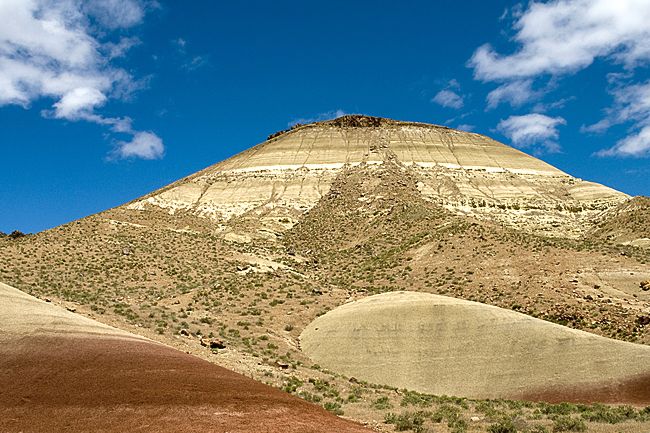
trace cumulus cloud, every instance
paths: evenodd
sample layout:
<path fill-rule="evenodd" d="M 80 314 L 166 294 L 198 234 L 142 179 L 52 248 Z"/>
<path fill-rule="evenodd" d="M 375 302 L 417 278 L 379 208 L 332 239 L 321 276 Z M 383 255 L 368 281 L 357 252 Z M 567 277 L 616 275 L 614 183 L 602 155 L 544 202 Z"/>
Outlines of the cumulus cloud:
<path fill-rule="evenodd" d="M 598 151 L 595 155 L 602 156 L 617 156 L 626 157 L 630 156 L 635 157 L 639 157 L 650 156 L 650 126 L 643 126 L 638 132 L 619 141 L 611 148 Z"/>
<path fill-rule="evenodd" d="M 502 85 L 491 91 L 487 96 L 487 109 L 493 109 L 505 102 L 509 103 L 513 107 L 518 107 L 538 97 L 540 93 L 532 89 L 533 80 L 527 79 L 525 80 L 517 80 Z"/>
<path fill-rule="evenodd" d="M 454 91 L 445 89 L 438 92 L 434 97 L 432 101 L 444 107 L 458 109 L 462 108 L 464 104 L 463 98 Z"/>
<path fill-rule="evenodd" d="M 164 156 L 164 146 L 162 140 L 155 134 L 151 132 L 136 132 L 132 139 L 127 142 L 123 141 L 119 142 L 113 153 L 113 157 L 124 158 L 160 159 Z"/>
<path fill-rule="evenodd" d="M 497 82 L 501 85 L 489 93 L 487 99 L 487 108 L 493 108 L 505 101 L 516 107 L 539 98 L 546 92 L 533 90 L 534 82 L 542 77 L 554 77 L 575 73 L 590 66 L 596 59 L 603 59 L 623 66 L 626 72 L 607 75 L 609 81 L 633 80 L 634 69 L 650 62 L 650 3 L 646 0 L 552 0 L 547 2 L 533 2 L 525 9 L 520 9 L 512 14 L 514 34 L 513 40 L 519 47 L 510 54 L 499 54 L 491 45 L 485 44 L 475 51 L 468 63 L 473 70 L 475 79 L 487 82 Z M 605 131 L 612 123 L 633 122 L 632 134 L 611 148 L 598 153 L 603 156 L 631 156 L 648 155 L 646 144 L 647 136 L 645 128 L 649 126 L 646 115 L 630 113 L 643 105 L 637 97 L 625 97 L 625 89 L 639 89 L 637 85 L 628 83 L 614 92 L 615 104 L 606 118 L 595 124 L 581 128 L 585 132 Z M 554 105 L 537 104 L 541 110 Z"/>
<path fill-rule="evenodd" d="M 461 109 L 464 105 L 464 98 L 458 92 L 460 89 L 460 85 L 457 80 L 453 79 L 448 82 L 447 87 L 441 90 L 432 98 L 432 102 L 434 102 L 444 107 L 456 109 Z"/>
<path fill-rule="evenodd" d="M 650 2 L 643 0 L 557 0 L 546 3 L 533 3 L 517 20 L 514 25 L 516 32 L 514 39 L 520 46 L 519 50 L 509 55 L 500 55 L 489 45 L 484 45 L 477 49 L 470 60 L 476 78 L 487 81 L 510 79 L 520 79 L 545 74 L 561 74 L 574 72 L 588 66 L 598 57 L 609 57 L 630 67 L 650 60 Z"/>
<path fill-rule="evenodd" d="M 107 98 L 102 92 L 94 88 L 84 87 L 77 87 L 65 93 L 58 102 L 54 103 L 54 117 L 59 118 L 63 118 L 72 120 L 87 119 L 92 116 L 94 108 L 102 105 L 106 102 Z"/>
<path fill-rule="evenodd" d="M 53 100 L 52 109 L 42 111 L 45 116 L 73 121 L 85 120 L 109 126 L 112 131 L 131 134 L 135 140 L 138 131 L 133 130 L 131 119 L 105 117 L 95 111 L 110 100 L 124 98 L 141 84 L 127 72 L 110 64 L 111 59 L 124 55 L 130 48 L 138 43 L 137 38 L 111 39 L 111 30 L 116 28 L 125 29 L 142 22 L 146 6 L 137 0 L 1 0 L 0 5 L 0 106 L 12 104 L 28 108 L 32 102 L 44 98 Z"/>
<path fill-rule="evenodd" d="M 650 80 L 644 83 L 617 87 L 611 92 L 614 98 L 614 105 L 609 109 L 606 117 L 595 124 L 582 128 L 587 132 L 602 132 L 614 125 L 632 122 L 632 134 L 616 143 L 613 147 L 597 152 L 598 156 L 631 156 L 635 157 L 650 156 Z"/>
<path fill-rule="evenodd" d="M 505 120 L 501 120 L 497 126 L 497 130 L 510 139 L 513 145 L 519 148 L 526 148 L 533 147 L 536 151 L 555 152 L 559 152 L 560 146 L 556 143 L 559 136 L 558 126 L 566 124 L 566 120 L 561 117 L 551 117 L 537 113 L 517 116 L 511 116 Z"/>

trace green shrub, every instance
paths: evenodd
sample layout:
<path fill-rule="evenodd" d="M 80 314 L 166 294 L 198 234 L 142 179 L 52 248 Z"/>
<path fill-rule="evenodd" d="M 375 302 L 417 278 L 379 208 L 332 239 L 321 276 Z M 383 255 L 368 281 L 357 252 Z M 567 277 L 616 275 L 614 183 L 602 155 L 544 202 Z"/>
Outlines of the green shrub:
<path fill-rule="evenodd" d="M 340 404 L 336 402 L 327 402 L 324 404 L 324 408 L 329 411 L 339 416 L 344 414 L 341 404 Z"/>
<path fill-rule="evenodd" d="M 372 408 L 379 410 L 383 410 L 390 409 L 392 406 L 389 401 L 389 399 L 386 395 L 375 400 L 372 404 Z"/>
<path fill-rule="evenodd" d="M 303 385 L 303 383 L 301 380 L 294 376 L 292 376 L 286 381 L 282 388 L 282 390 L 288 393 L 295 393 L 299 387 Z"/>
<path fill-rule="evenodd" d="M 488 433 L 517 433 L 517 430 L 512 420 L 510 419 L 504 419 L 492 424 L 488 428 Z"/>
<path fill-rule="evenodd" d="M 555 418 L 553 422 L 553 432 L 564 432 L 568 431 L 573 432 L 581 432 L 586 431 L 586 426 L 583 420 L 578 418 L 574 418 L 564 415 L 562 415 Z"/>
<path fill-rule="evenodd" d="M 542 413 L 549 415 L 569 415 L 574 412 L 578 410 L 577 406 L 574 404 L 564 402 L 557 404 L 545 404 L 542 408 Z"/>
<path fill-rule="evenodd" d="M 449 424 L 456 420 L 460 418 L 460 409 L 454 406 L 447 404 L 441 404 L 431 415 L 431 420 L 435 423 L 440 423 L 446 420 Z"/>
<path fill-rule="evenodd" d="M 315 394 L 310 393 L 306 391 L 300 391 L 297 395 L 301 398 L 307 401 L 315 403 L 319 403 L 322 399 L 321 397 Z"/>
<path fill-rule="evenodd" d="M 396 431 L 405 431 L 410 430 L 416 433 L 421 433 L 425 432 L 424 423 L 429 413 L 420 411 L 416 412 L 405 412 L 399 415 L 391 413 L 386 414 L 384 422 L 388 424 L 393 424 Z"/>
<path fill-rule="evenodd" d="M 452 433 L 465 433 L 467 429 L 468 425 L 467 421 L 463 418 L 458 417 L 458 418 L 451 420 L 448 421 L 448 426 L 450 429 Z"/>
<path fill-rule="evenodd" d="M 592 422 L 615 424 L 628 420 L 636 419 L 639 415 L 633 407 L 629 406 L 608 407 L 604 405 L 599 404 L 593 406 L 587 411 L 582 414 L 582 418 Z"/>
<path fill-rule="evenodd" d="M 435 400 L 435 397 L 431 395 L 422 394 L 412 391 L 405 391 L 401 402 L 401 406 L 405 406 L 412 405 L 422 407 L 428 407 L 432 405 Z"/>

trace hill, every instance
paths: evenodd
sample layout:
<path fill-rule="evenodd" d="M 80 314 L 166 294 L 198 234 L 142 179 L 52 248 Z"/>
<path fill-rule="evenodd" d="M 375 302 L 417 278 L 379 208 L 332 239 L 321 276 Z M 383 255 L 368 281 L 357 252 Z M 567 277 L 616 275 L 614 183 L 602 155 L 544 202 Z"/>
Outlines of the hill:
<path fill-rule="evenodd" d="M 539 160 L 481 135 L 432 125 L 360 116 L 350 116 L 303 126 L 278 134 L 249 150 L 124 205 L 38 234 L 18 238 L 0 237 L 0 279 L 24 291 L 106 323 L 164 343 L 321 404 L 331 411 L 383 428 L 387 408 L 377 409 L 373 402 L 384 397 L 399 402 L 399 394 L 384 384 L 361 383 L 337 372 L 322 368 L 300 349 L 299 335 L 313 320 L 343 304 L 377 294 L 405 290 L 448 296 L 499 307 L 593 334 L 640 344 L 650 344 L 650 292 L 641 290 L 640 283 L 650 279 L 650 248 L 598 234 L 599 227 L 634 199 L 612 189 L 570 176 Z M 643 220 L 630 219 L 625 232 L 636 239 L 643 237 Z M 466 420 L 476 406 L 466 402 L 458 408 Z"/>
<path fill-rule="evenodd" d="M 311 404 L 200 359 L 155 342 L 99 323 L 38 300 L 6 285 L 0 285 L 0 430 L 30 432 L 82 431 L 87 432 L 163 431 L 168 432 L 329 432 L 333 430 L 344 432 L 366 432 L 361 426 L 342 420 Z"/>
<path fill-rule="evenodd" d="M 373 296 L 343 305 L 314 320 L 300 335 L 301 348 L 315 361 L 327 368 L 374 383 L 381 383 L 431 394 L 461 396 L 475 398 L 541 399 L 547 401 L 606 402 L 650 405 L 650 347 L 612 340 L 557 325 L 515 312 L 477 303 L 443 296 L 413 292 L 392 292 Z"/>

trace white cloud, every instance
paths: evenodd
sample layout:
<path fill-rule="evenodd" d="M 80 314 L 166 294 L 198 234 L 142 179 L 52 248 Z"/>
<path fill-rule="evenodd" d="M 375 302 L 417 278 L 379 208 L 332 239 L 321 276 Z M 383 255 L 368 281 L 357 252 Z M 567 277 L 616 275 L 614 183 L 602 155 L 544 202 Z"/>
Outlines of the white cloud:
<path fill-rule="evenodd" d="M 159 159 L 164 156 L 164 146 L 162 141 L 157 135 L 152 132 L 136 132 L 131 141 L 126 142 L 122 141 L 118 142 L 116 148 L 113 153 L 113 156 L 120 158 L 128 158 Z"/>
<path fill-rule="evenodd" d="M 180 50 L 184 50 L 187 44 L 187 42 L 186 40 L 182 38 L 179 38 L 172 41 Z"/>
<path fill-rule="evenodd" d="M 98 20 L 102 26 L 110 29 L 121 28 L 128 28 L 140 23 L 144 17 L 144 6 L 140 1 L 130 0 L 85 0 L 82 6 L 83 10 L 90 16 Z"/>
<path fill-rule="evenodd" d="M 77 87 L 64 94 L 59 101 L 54 104 L 55 111 L 53 117 L 73 120 L 86 119 L 92 115 L 92 111 L 97 107 L 102 105 L 106 102 L 107 98 L 102 92 L 94 88 L 82 87 Z"/>
<path fill-rule="evenodd" d="M 459 93 L 461 88 L 460 83 L 455 79 L 453 79 L 448 82 L 446 87 L 438 92 L 432 99 L 431 101 L 436 103 L 444 107 L 456 109 L 461 109 L 464 105 L 464 100 L 463 96 Z"/>
<path fill-rule="evenodd" d="M 474 76 L 477 80 L 503 83 L 487 97 L 488 108 L 493 108 L 505 100 L 515 107 L 539 98 L 546 92 L 532 92 L 532 84 L 541 77 L 547 76 L 554 77 L 575 73 L 590 66 L 597 59 L 603 59 L 624 66 L 625 72 L 607 73 L 607 80 L 618 87 L 614 92 L 615 103 L 606 118 L 595 124 L 581 127 L 582 132 L 602 132 L 615 123 L 633 122 L 631 135 L 621 140 L 614 147 L 597 153 L 603 156 L 647 156 L 647 134 L 645 128 L 650 126 L 642 94 L 634 93 L 641 90 L 638 84 L 620 84 L 625 80 L 633 80 L 635 68 L 649 64 L 650 57 L 650 2 L 646 0 L 553 0 L 546 2 L 533 2 L 525 9 L 512 14 L 515 32 L 513 40 L 519 46 L 513 53 L 504 55 L 497 52 L 487 43 L 476 50 L 467 65 L 474 69 Z M 552 104 L 537 104 L 533 110 L 540 111 L 554 107 L 561 107 L 565 100 Z"/>
<path fill-rule="evenodd" d="M 487 108 L 491 109 L 495 108 L 505 101 L 513 107 L 518 107 L 538 97 L 540 93 L 532 89 L 532 80 L 528 79 L 526 80 L 517 80 L 502 85 L 491 91 L 487 96 Z"/>
<path fill-rule="evenodd" d="M 182 38 L 178 38 L 171 41 L 172 45 L 175 47 L 178 54 L 181 58 L 181 68 L 188 72 L 192 72 L 197 70 L 205 66 L 209 65 L 209 55 L 192 55 L 189 53 L 187 40 Z"/>
<path fill-rule="evenodd" d="M 74 121 L 84 120 L 110 126 L 113 131 L 137 134 L 130 126 L 124 131 L 124 119 L 104 117 L 94 111 L 112 99 L 123 98 L 141 85 L 129 73 L 110 64 L 111 59 L 122 55 L 139 41 L 135 38 L 120 38 L 117 42 L 111 39 L 110 29 L 130 27 L 141 22 L 144 15 L 144 5 L 134 0 L 98 0 L 94 1 L 68 0 L 0 0 L 0 105 L 16 104 L 28 109 L 32 102 L 44 98 L 53 100 L 52 109 L 42 111 L 46 116 Z"/>
<path fill-rule="evenodd" d="M 557 0 L 546 3 L 532 3 L 513 25 L 517 32 L 513 39 L 522 46 L 511 55 L 500 55 L 489 45 L 484 45 L 476 50 L 469 62 L 477 79 L 488 81 L 519 79 L 546 74 L 555 75 L 574 72 L 589 66 L 597 57 L 609 57 L 630 67 L 650 61 L 650 2 L 643 0 Z"/>
<path fill-rule="evenodd" d="M 520 148 L 534 147 L 536 151 L 542 150 L 548 152 L 557 152 L 561 149 L 556 140 L 559 138 L 558 126 L 566 124 L 566 121 L 560 117 L 551 117 L 541 114 L 534 113 L 520 116 L 512 116 L 498 123 L 497 130 L 510 139 L 513 145 Z"/>
<path fill-rule="evenodd" d="M 432 101 L 444 107 L 456 109 L 462 108 L 464 104 L 463 98 L 458 94 L 451 90 L 445 89 L 438 92 L 434 97 Z"/>
<path fill-rule="evenodd" d="M 461 124 L 457 125 L 456 129 L 469 132 L 473 131 L 475 129 L 475 125 L 469 124 Z"/>
<path fill-rule="evenodd" d="M 122 37 L 117 43 L 109 42 L 105 43 L 103 48 L 109 60 L 115 58 L 121 57 L 125 55 L 128 50 L 135 46 L 139 45 L 141 42 L 139 38 L 133 37 Z"/>
<path fill-rule="evenodd" d="M 650 80 L 643 83 L 618 87 L 613 90 L 614 104 L 608 111 L 608 115 L 603 119 L 595 124 L 581 128 L 587 132 L 603 132 L 613 125 L 632 122 L 634 133 L 616 143 L 613 147 L 597 152 L 598 156 L 632 156 L 637 157 L 650 156 Z"/>
<path fill-rule="evenodd" d="M 201 68 L 201 67 L 206 66 L 209 62 L 207 57 L 205 56 L 194 56 L 192 59 L 186 62 L 182 65 L 182 68 L 188 71 L 194 71 Z"/>
<path fill-rule="evenodd" d="M 645 157 L 650 156 L 650 126 L 644 126 L 635 134 L 629 136 L 619 141 L 612 148 L 606 149 L 596 152 L 596 155 L 601 156 L 641 157 Z"/>

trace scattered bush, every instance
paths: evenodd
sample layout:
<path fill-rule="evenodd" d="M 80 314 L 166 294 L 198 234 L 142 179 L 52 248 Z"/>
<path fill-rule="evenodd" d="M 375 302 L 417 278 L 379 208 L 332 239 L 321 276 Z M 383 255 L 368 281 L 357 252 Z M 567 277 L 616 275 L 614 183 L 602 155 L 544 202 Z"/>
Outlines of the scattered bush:
<path fill-rule="evenodd" d="M 637 411 L 632 406 L 626 406 L 610 407 L 600 404 L 592 406 L 589 411 L 582 413 L 582 418 L 589 421 L 593 422 L 615 424 L 628 420 L 632 420 L 638 417 Z"/>
<path fill-rule="evenodd" d="M 583 420 L 578 418 L 574 418 L 566 415 L 562 415 L 555 418 L 553 422 L 553 432 L 567 432 L 565 431 L 574 432 L 582 432 L 586 431 L 586 426 Z"/>
<path fill-rule="evenodd" d="M 375 400 L 372 404 L 372 408 L 379 410 L 383 410 L 390 409 L 392 406 L 389 401 L 389 399 L 386 395 Z"/>
<path fill-rule="evenodd" d="M 344 414 L 341 404 L 340 404 L 336 402 L 327 402 L 324 404 L 324 408 L 329 411 L 339 416 Z"/>
<path fill-rule="evenodd" d="M 291 376 L 284 384 L 282 388 L 283 391 L 290 393 L 295 393 L 299 387 L 303 385 L 303 382 L 295 376 Z"/>
<path fill-rule="evenodd" d="M 425 431 L 424 427 L 424 423 L 427 417 L 428 413 L 420 411 L 416 412 L 405 412 L 399 415 L 391 413 L 386 414 L 384 422 L 387 424 L 393 424 L 396 431 L 405 431 L 410 430 L 416 433 L 422 433 Z"/>
<path fill-rule="evenodd" d="M 492 424 L 488 428 L 488 433 L 517 433 L 517 430 L 512 420 L 510 419 L 504 419 Z"/>

